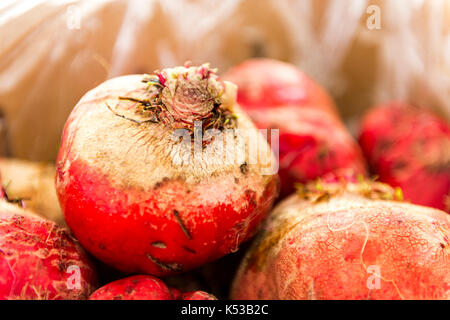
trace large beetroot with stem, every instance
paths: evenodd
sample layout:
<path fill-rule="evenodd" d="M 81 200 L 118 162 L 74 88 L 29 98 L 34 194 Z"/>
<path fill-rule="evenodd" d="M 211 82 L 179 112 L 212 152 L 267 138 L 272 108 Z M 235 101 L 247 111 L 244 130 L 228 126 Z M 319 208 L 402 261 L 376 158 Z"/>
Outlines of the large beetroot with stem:
<path fill-rule="evenodd" d="M 35 299 L 86 299 L 95 288 L 97 279 L 95 271 L 86 254 L 74 238 L 73 239 L 66 229 L 60 227 L 53 222 L 44 219 L 1 198 L 0 203 L 0 300 L 7 299 L 13 300 L 18 299 L 24 300 Z"/>
<path fill-rule="evenodd" d="M 361 128 L 360 143 L 374 174 L 378 175 L 380 180 L 394 186 L 400 186 L 404 193 L 405 199 L 414 203 L 433 207 L 450 212 L 450 125 L 444 120 L 433 114 L 430 110 L 399 102 L 393 102 L 378 106 L 369 111 L 363 120 Z"/>
<path fill-rule="evenodd" d="M 357 182 L 336 181 L 320 182 L 301 188 L 298 193 L 286 199 L 275 208 L 242 263 L 233 284 L 232 299 L 450 299 L 450 217 L 443 211 L 396 201 L 401 199 L 401 192 L 384 184 L 365 181 Z"/>
<path fill-rule="evenodd" d="M 265 139 L 239 109 L 235 102 L 235 85 L 220 80 L 208 65 L 187 66 L 165 69 L 150 76 L 134 75 L 120 77 L 109 80 L 87 93 L 74 108 L 65 126 L 57 162 L 56 188 L 68 225 L 86 249 L 101 260 L 123 271 L 163 275 L 185 271 L 236 250 L 242 242 L 249 238 L 271 207 L 278 192 L 278 179 L 274 169 L 275 160 Z M 249 145 L 260 148 L 258 154 L 250 151 Z"/>
<path fill-rule="evenodd" d="M 346 130 L 338 116 L 335 105 L 326 91 L 294 66 L 289 64 L 269 59 L 251 59 L 235 67 L 225 74 L 224 78 L 238 84 L 238 102 L 259 128 L 268 128 L 279 129 L 279 146 L 272 146 L 279 149 L 279 172 L 281 179 L 281 187 L 282 195 L 286 195 L 294 191 L 294 183 L 299 182 L 305 182 L 340 168 L 349 168 L 361 173 L 365 173 L 365 164 L 357 144 Z"/>

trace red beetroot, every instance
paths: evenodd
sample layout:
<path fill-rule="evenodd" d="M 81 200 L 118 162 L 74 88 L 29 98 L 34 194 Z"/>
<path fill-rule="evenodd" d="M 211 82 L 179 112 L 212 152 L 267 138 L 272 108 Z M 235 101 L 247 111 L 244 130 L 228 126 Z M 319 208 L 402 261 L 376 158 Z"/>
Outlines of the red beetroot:
<path fill-rule="evenodd" d="M 449 211 L 450 185 L 450 125 L 429 110 L 398 102 L 392 102 L 372 109 L 363 120 L 361 130 L 360 143 L 374 173 L 378 175 L 380 180 L 394 186 L 398 186 L 402 188 L 406 200 L 419 204 Z"/>
<path fill-rule="evenodd" d="M 167 287 L 161 280 L 152 276 L 142 275 L 133 276 L 115 281 L 108 284 L 95 291 L 89 298 L 91 300 L 217 300 L 214 296 L 202 291 L 189 292 L 184 294 L 175 289 Z"/>
<path fill-rule="evenodd" d="M 229 80 L 238 85 L 238 101 L 249 113 L 256 112 L 255 116 L 261 115 L 261 111 L 271 112 L 272 108 L 282 108 L 286 106 L 296 106 L 296 112 L 300 108 L 310 106 L 321 109 L 334 115 L 338 114 L 333 100 L 323 88 L 299 70 L 293 65 L 272 59 L 260 58 L 248 60 L 235 67 L 227 72 L 224 78 Z"/>
<path fill-rule="evenodd" d="M 273 173 L 263 175 L 263 169 L 268 169 L 275 161 L 263 136 L 258 133 L 255 140 L 259 147 L 266 147 L 270 152 L 254 161 L 249 156 L 248 141 L 236 147 L 233 142 L 242 136 L 238 129 L 256 129 L 235 104 L 235 86 L 221 81 L 207 65 L 198 67 L 178 67 L 164 70 L 152 76 L 134 75 L 111 79 L 86 94 L 75 107 L 65 126 L 57 162 L 56 188 L 68 225 L 85 248 L 101 260 L 123 271 L 159 275 L 172 274 L 188 270 L 236 250 L 240 244 L 251 236 L 270 208 L 278 192 L 278 176 Z M 221 138 L 204 140 L 202 150 L 209 155 L 200 159 L 196 157 L 174 164 L 174 156 L 181 144 L 180 139 L 173 139 L 174 129 L 183 129 L 192 135 L 195 130 L 194 121 L 203 121 L 203 128 L 214 128 L 227 138 L 223 153 L 219 153 Z M 223 162 L 223 154 L 235 159 L 244 156 L 239 161 Z"/>
<path fill-rule="evenodd" d="M 74 239 L 70 236 L 66 230 L 60 227 L 53 222 L 44 219 L 15 205 L 8 203 L 4 200 L 0 200 L 0 299 L 86 299 L 95 288 L 96 282 L 96 274 L 86 254 Z"/>
<path fill-rule="evenodd" d="M 402 202 L 380 199 L 396 199 L 400 194 L 387 185 L 380 183 L 363 182 L 359 183 L 319 183 L 308 186 L 280 203 L 273 211 L 240 267 L 232 288 L 232 299 L 450 299 L 450 217 L 443 211 Z"/>
<path fill-rule="evenodd" d="M 252 59 L 241 64 L 230 70 L 224 77 L 238 85 L 238 102 L 259 128 L 268 128 L 279 129 L 279 173 L 281 180 L 281 194 L 284 196 L 294 191 L 294 183 L 308 181 L 339 168 L 351 168 L 355 171 L 365 174 L 365 165 L 358 147 L 339 119 L 334 103 L 325 90 L 292 65 L 274 60 L 266 59 Z"/>

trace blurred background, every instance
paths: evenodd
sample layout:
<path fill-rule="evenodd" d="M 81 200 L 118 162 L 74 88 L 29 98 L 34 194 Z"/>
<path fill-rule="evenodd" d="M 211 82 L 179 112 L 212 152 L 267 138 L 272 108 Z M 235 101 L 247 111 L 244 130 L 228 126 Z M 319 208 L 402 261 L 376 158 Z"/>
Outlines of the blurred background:
<path fill-rule="evenodd" d="M 450 115 L 450 0 L 388 0 L 382 1 L 352 0 L 140 0 L 20 1 L 2 0 L 0 6 L 0 155 L 43 161 L 54 161 L 57 152 L 62 128 L 68 115 L 82 95 L 108 78 L 124 74 L 151 72 L 156 69 L 181 64 L 188 60 L 197 63 L 209 62 L 222 73 L 234 65 L 250 57 L 270 57 L 294 63 L 330 91 L 338 104 L 340 112 L 351 131 L 366 109 L 376 103 L 393 99 L 405 100 L 432 108 L 448 119 Z"/>

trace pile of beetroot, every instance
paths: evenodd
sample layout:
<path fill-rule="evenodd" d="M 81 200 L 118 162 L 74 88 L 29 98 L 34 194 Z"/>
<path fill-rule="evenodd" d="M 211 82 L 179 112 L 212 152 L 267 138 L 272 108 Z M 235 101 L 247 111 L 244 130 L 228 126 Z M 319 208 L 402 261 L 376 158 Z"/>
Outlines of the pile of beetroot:
<path fill-rule="evenodd" d="M 9 198 L 6 186 L 0 196 L 0 299 L 175 300 L 254 299 L 450 299 L 450 198 L 450 124 L 427 109 L 398 102 L 375 107 L 363 119 L 358 143 L 346 129 L 331 98 L 324 89 L 292 65 L 269 59 L 253 59 L 238 65 L 221 77 L 207 64 L 196 66 L 190 64 L 156 71 L 150 75 L 129 75 L 108 80 L 84 95 L 75 107 L 65 125 L 56 165 L 56 190 L 68 230 L 25 209 L 23 200 Z"/>

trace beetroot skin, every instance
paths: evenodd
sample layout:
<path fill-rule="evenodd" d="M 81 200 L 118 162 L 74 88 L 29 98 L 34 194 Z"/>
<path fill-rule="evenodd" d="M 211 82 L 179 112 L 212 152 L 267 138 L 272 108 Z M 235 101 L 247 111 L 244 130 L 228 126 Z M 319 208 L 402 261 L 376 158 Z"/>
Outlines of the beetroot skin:
<path fill-rule="evenodd" d="M 350 168 L 359 173 L 366 173 L 365 164 L 358 146 L 342 124 L 332 100 L 325 90 L 292 65 L 274 60 L 266 59 L 251 59 L 235 67 L 225 74 L 224 78 L 238 84 L 238 102 L 259 128 L 268 128 L 279 129 L 279 173 L 281 180 L 281 191 L 282 197 L 293 192 L 295 183 L 308 181 L 339 168 Z"/>
<path fill-rule="evenodd" d="M 76 241 L 70 236 L 66 230 L 60 227 L 53 222 L 44 219 L 15 205 L 8 203 L 4 200 L 0 200 L 0 299 L 24 300 L 35 299 L 86 299 L 96 286 L 96 274 L 86 254 Z"/>
<path fill-rule="evenodd" d="M 262 169 L 276 162 L 263 136 L 258 133 L 257 143 L 270 151 L 268 155 L 253 162 L 248 160 L 248 144 L 235 149 L 233 144 L 226 144 L 224 154 L 245 157 L 237 162 L 225 163 L 216 149 L 220 139 L 203 140 L 202 150 L 210 155 L 204 158 L 178 163 L 173 163 L 173 155 L 182 142 L 172 136 L 175 129 L 183 129 L 193 134 L 196 121 L 202 121 L 202 129 L 211 128 L 223 133 L 230 142 L 241 135 L 233 129 L 256 129 L 251 121 L 243 114 L 235 103 L 236 88 L 233 84 L 221 81 L 207 65 L 193 67 L 187 66 L 162 70 L 151 76 L 133 75 L 111 79 L 86 94 L 75 107 L 66 123 L 57 162 L 56 188 L 67 223 L 84 248 L 104 262 L 125 272 L 152 274 L 158 276 L 183 272 L 237 250 L 240 244 L 251 236 L 269 211 L 278 192 L 278 177 L 276 173 L 262 174 Z"/>
<path fill-rule="evenodd" d="M 206 292 L 202 291 L 193 291 L 195 292 L 190 292 L 183 294 L 182 298 L 184 298 L 181 300 L 218 300 L 214 296 Z"/>
<path fill-rule="evenodd" d="M 394 186 L 399 186 L 403 191 L 405 199 L 417 204 L 433 207 L 450 212 L 450 125 L 428 110 L 409 105 L 405 103 L 394 102 L 378 106 L 369 111 L 363 120 L 359 142 L 370 164 L 373 173 L 379 176 L 379 180 Z"/>
<path fill-rule="evenodd" d="M 115 281 L 108 284 L 95 291 L 89 298 L 91 300 L 217 300 L 214 296 L 202 291 L 193 291 L 195 292 L 182 293 L 175 289 L 167 287 L 161 280 L 152 276 L 144 275 L 138 275 Z"/>
<path fill-rule="evenodd" d="M 343 182 L 329 183 L 320 182 L 310 185 L 286 199 L 276 207 L 242 263 L 233 284 L 232 299 L 450 299 L 450 217 L 443 211 L 392 200 L 402 195 L 385 184 L 368 182 L 354 183 Z"/>

